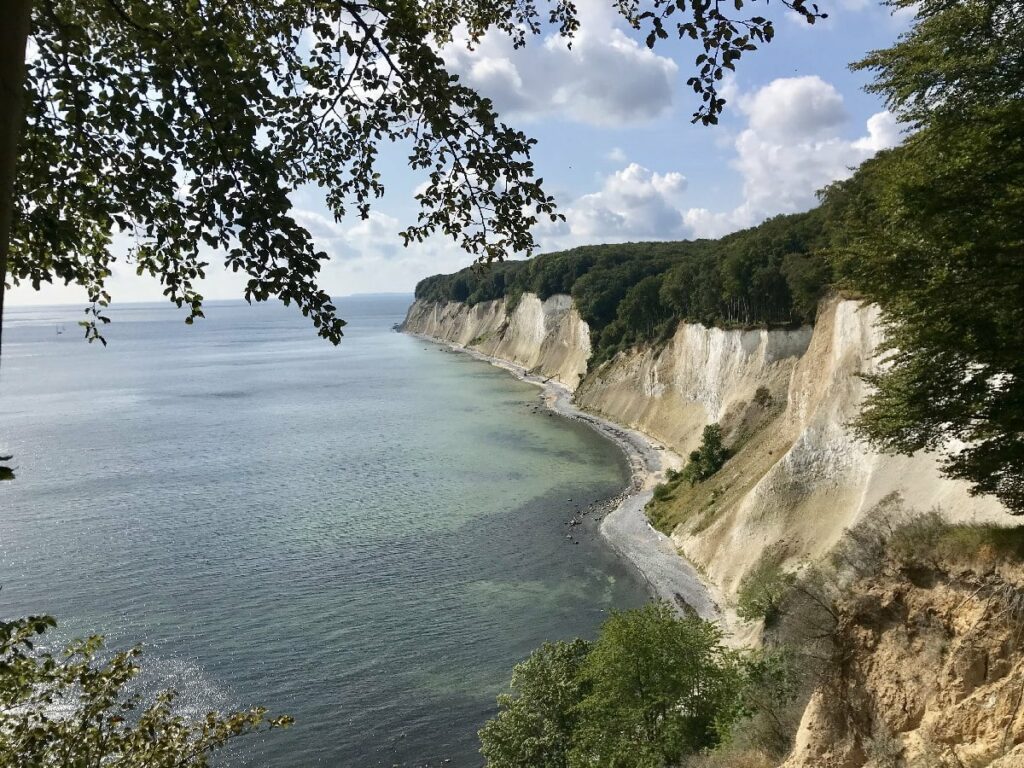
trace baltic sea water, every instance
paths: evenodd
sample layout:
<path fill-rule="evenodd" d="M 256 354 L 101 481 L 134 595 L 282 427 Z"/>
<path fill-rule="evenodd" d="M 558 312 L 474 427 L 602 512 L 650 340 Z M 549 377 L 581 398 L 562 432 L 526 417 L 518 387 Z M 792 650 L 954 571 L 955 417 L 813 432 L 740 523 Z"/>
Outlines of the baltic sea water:
<path fill-rule="evenodd" d="M 619 449 L 584 426 L 536 410 L 537 390 L 497 369 L 390 329 L 402 318 L 411 296 L 342 298 L 348 334 L 337 349 L 317 338 L 306 318 L 281 306 L 213 302 L 204 320 L 189 328 L 171 305 L 123 305 L 112 310 L 106 348 L 81 340 L 77 307 L 15 308 L 6 312 L 0 386 L 0 454 L 14 453 L 17 479 L 0 487 L 0 616 L 48 612 L 59 618 L 58 640 L 101 632 L 113 649 L 143 644 L 144 688 L 176 687 L 182 707 L 193 713 L 263 704 L 296 717 L 296 725 L 237 750 L 226 762 L 266 766 L 378 766 L 480 766 L 476 731 L 490 715 L 514 665 L 543 641 L 593 635 L 608 611 L 642 604 L 647 593 L 636 575 L 613 555 L 591 526 L 567 527 L 575 511 L 618 493 L 628 478 Z"/>

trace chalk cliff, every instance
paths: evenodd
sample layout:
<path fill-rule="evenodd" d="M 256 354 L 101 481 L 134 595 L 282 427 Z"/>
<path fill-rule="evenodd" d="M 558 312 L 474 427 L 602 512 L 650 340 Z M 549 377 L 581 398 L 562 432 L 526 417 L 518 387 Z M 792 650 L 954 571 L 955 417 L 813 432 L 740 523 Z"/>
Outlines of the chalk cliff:
<path fill-rule="evenodd" d="M 571 298 L 564 295 L 553 296 L 544 301 L 532 294 L 525 294 L 510 313 L 505 300 L 486 302 L 471 307 L 460 303 L 437 304 L 417 301 L 410 307 L 403 327 L 407 331 L 474 349 L 491 356 L 503 359 L 559 381 L 571 389 L 575 389 L 586 373 L 591 350 L 589 329 L 573 306 Z"/>
<path fill-rule="evenodd" d="M 527 293 L 509 313 L 505 299 L 475 305 L 414 303 L 403 326 L 409 331 L 468 347 L 517 364 L 568 385 L 583 408 L 644 432 L 684 455 L 695 447 L 705 424 L 720 422 L 735 453 L 722 470 L 702 488 L 703 496 L 688 509 L 678 510 L 669 527 L 674 544 L 727 595 L 733 594 L 741 578 L 767 548 L 782 546 L 793 563 L 828 552 L 844 531 L 887 494 L 898 490 L 911 506 L 923 510 L 939 505 L 957 520 L 1010 520 L 1000 505 L 991 498 L 969 496 L 966 485 L 940 476 L 935 456 L 892 457 L 880 455 L 855 438 L 847 424 L 858 412 L 866 386 L 857 374 L 874 370 L 879 339 L 877 308 L 835 298 L 823 302 L 815 326 L 788 330 L 729 330 L 682 323 L 667 344 L 630 349 L 588 373 L 589 329 L 566 296 L 557 295 L 544 300 Z"/>

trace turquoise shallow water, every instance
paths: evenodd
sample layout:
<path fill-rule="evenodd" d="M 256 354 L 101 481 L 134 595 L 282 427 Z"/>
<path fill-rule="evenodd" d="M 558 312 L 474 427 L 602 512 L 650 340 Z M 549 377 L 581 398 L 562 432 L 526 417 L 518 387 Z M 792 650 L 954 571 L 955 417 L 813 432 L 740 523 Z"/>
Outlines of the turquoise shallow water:
<path fill-rule="evenodd" d="M 590 525 L 569 541 L 565 524 L 575 510 L 617 493 L 628 475 L 618 448 L 581 425 L 534 411 L 538 390 L 494 368 L 393 331 L 411 297 L 358 297 L 340 302 L 350 330 L 340 349 L 320 341 L 299 314 L 277 306 L 211 303 L 207 320 L 187 328 L 173 307 L 128 304 L 113 311 L 107 348 L 83 343 L 74 324 L 79 311 L 65 308 L 14 309 L 6 316 L 0 400 L 0 453 L 15 453 L 19 478 L 0 487 L 0 611 L 4 616 L 45 611 L 58 616 L 62 638 L 102 631 L 114 648 L 144 643 L 145 686 L 176 686 L 190 711 L 264 704 L 297 717 L 297 726 L 237 751 L 228 762 L 261 765 L 391 766 L 480 765 L 475 732 L 489 715 L 514 663 L 543 641 L 592 634 L 609 609 L 639 605 L 647 596 L 636 575 L 612 555 Z"/>

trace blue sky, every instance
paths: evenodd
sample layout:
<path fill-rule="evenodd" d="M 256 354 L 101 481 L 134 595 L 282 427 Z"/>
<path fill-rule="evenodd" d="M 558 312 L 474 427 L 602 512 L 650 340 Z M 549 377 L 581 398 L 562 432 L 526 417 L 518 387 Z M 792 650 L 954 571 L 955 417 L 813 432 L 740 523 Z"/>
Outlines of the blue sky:
<path fill-rule="evenodd" d="M 814 191 L 880 150 L 899 142 L 899 129 L 878 98 L 862 92 L 869 75 L 850 72 L 846 66 L 869 50 L 890 45 L 909 22 L 907 15 L 892 16 L 888 8 L 863 0 L 827 0 L 819 6 L 831 16 L 812 27 L 777 3 L 767 7 L 776 23 L 776 40 L 739 62 L 738 74 L 726 84 L 727 111 L 716 128 L 690 124 L 694 98 L 685 85 L 697 50 L 690 44 L 664 40 L 652 53 L 617 20 L 608 0 L 579 0 L 583 26 L 570 51 L 558 37 L 535 37 L 519 52 L 499 35 L 488 36 L 472 53 L 457 44 L 444 52 L 450 68 L 494 101 L 504 119 L 539 140 L 534 155 L 537 171 L 569 220 L 563 225 L 541 227 L 536 234 L 544 251 L 580 244 L 715 236 L 760 222 L 765 216 L 808 209 L 814 204 Z M 297 214 L 332 258 L 322 272 L 322 283 L 333 295 L 385 291 L 410 291 L 421 277 L 466 266 L 471 258 L 441 239 L 404 249 L 396 233 L 415 218 L 413 194 L 423 180 L 405 168 L 402 151 L 385 152 L 381 169 L 390 190 L 368 221 L 334 222 L 315 194 L 304 191 L 294 197 Z M 153 281 L 135 277 L 131 265 L 120 264 L 109 285 L 115 302 L 161 300 L 160 290 Z M 54 286 L 37 293 L 23 286 L 11 292 L 10 304 L 83 302 L 84 294 L 74 287 Z M 240 298 L 242 280 L 213 266 L 201 291 L 210 299 Z"/>

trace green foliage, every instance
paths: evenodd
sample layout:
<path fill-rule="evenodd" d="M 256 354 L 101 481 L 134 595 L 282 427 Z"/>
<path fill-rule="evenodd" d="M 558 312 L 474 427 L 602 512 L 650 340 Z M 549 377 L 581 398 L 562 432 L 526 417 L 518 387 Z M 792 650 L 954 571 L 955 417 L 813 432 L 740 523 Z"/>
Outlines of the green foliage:
<path fill-rule="evenodd" d="M 771 626 L 778 620 L 782 603 L 795 582 L 795 575 L 787 572 L 782 568 L 785 552 L 782 548 L 770 548 L 764 552 L 755 564 L 741 579 L 737 593 L 737 615 L 745 620 L 751 621 L 763 619 L 766 626 Z"/>
<path fill-rule="evenodd" d="M 705 481 L 716 473 L 724 464 L 729 457 L 729 451 L 724 445 L 721 427 L 717 424 L 710 424 L 705 427 L 702 433 L 702 441 L 698 449 L 690 453 L 688 463 L 682 472 L 682 478 L 692 485 Z"/>
<path fill-rule="evenodd" d="M 983 561 L 988 562 L 1024 562 L 1024 527 L 1005 527 L 988 524 L 966 523 L 951 523 L 935 510 L 910 518 L 896 530 L 887 543 L 891 555 L 898 561 L 905 564 L 924 563 L 948 567 Z"/>
<path fill-rule="evenodd" d="M 161 283 L 169 300 L 189 309 L 186 323 L 202 316 L 202 297 L 195 288 L 216 251 L 229 269 L 247 275 L 246 299 L 294 301 L 325 337 L 337 343 L 344 324 L 316 280 L 326 253 L 317 250 L 311 231 L 292 215 L 291 195 L 302 188 L 323 188 L 327 206 L 338 221 L 351 213 L 368 219 L 372 202 L 385 193 L 377 162 L 382 145 L 397 143 L 408 149 L 409 167 L 424 173 L 417 221 L 399 234 L 407 246 L 438 232 L 486 263 L 534 250 L 531 228 L 540 218 L 559 219 L 528 158 L 535 141 L 501 123 L 491 103 L 448 72 L 439 51 L 464 29 L 470 47 L 492 28 L 511 37 L 516 48 L 551 26 L 570 42 L 580 23 L 574 3 L 555 0 L 546 3 L 378 0 L 368 3 L 292 0 L 237 3 L 63 0 L 29 4 L 35 56 L 28 62 L 25 110 L 14 84 L 3 96 L 4 113 L 26 116 L 20 149 L 14 119 L 3 152 L 19 154 L 13 202 L 4 188 L 0 208 L 4 233 L 13 217 L 12 237 L 0 244 L 0 301 L 9 271 L 12 284 L 63 281 L 83 285 L 92 304 L 85 326 L 87 338 L 100 340 L 116 233 L 131 235 L 129 262 Z M 716 90 L 724 72 L 775 34 L 771 19 L 740 13 L 744 0 L 734 1 L 735 15 L 704 3 L 645 1 L 618 4 L 618 12 L 653 45 L 669 36 L 696 41 L 700 48 L 689 83 L 699 99 L 693 120 L 714 124 L 725 103 Z M 810 23 L 824 15 L 801 0 L 782 2 Z M 504 288 L 490 285 L 479 297 Z"/>
<path fill-rule="evenodd" d="M 86 287 L 93 307 L 86 334 L 95 339 L 108 301 L 107 282 L 115 256 L 110 243 L 118 230 L 132 234 L 128 260 L 163 285 L 168 299 L 189 309 L 188 321 L 202 316 L 202 299 L 194 283 L 206 273 L 210 251 L 221 253 L 226 267 L 247 276 L 246 300 L 295 302 L 327 339 L 338 342 L 343 324 L 316 279 L 326 253 L 318 250 L 308 229 L 292 215 L 291 195 L 301 188 L 320 187 L 334 217 L 369 216 L 372 202 L 385 192 L 377 166 L 380 145 L 400 141 L 408 150 L 408 165 L 426 175 L 417 222 L 399 234 L 407 245 L 440 232 L 483 262 L 534 249 L 531 229 L 539 217 L 558 218 L 528 158 L 534 141 L 499 122 L 491 103 L 448 73 L 433 41 L 451 32 L 437 12 L 445 3 L 428 3 L 434 14 L 405 2 L 352 3 L 312 2 L 181 3 L 91 0 L 33 4 L 32 37 L 36 54 L 28 63 L 26 119 L 16 178 L 9 273 L 14 283 L 73 282 Z M 478 24 L 506 28 L 513 5 L 492 4 L 472 15 Z"/>
<path fill-rule="evenodd" d="M 465 301 L 468 305 L 507 297 L 511 309 L 523 293 L 531 292 L 544 299 L 556 294 L 571 294 L 579 312 L 591 329 L 594 351 L 592 364 L 599 364 L 630 345 L 655 342 L 671 336 L 680 320 L 711 325 L 788 325 L 813 321 L 818 303 L 830 284 L 830 265 L 818 252 L 826 240 L 824 232 L 825 215 L 819 210 L 804 214 L 775 217 L 760 226 L 716 240 L 657 243 L 632 243 L 583 247 L 482 269 L 470 268 L 454 274 L 429 277 L 417 284 L 416 298 L 432 302 Z"/>
<path fill-rule="evenodd" d="M 137 648 L 100 660 L 103 639 L 96 636 L 73 643 L 62 653 L 55 654 L 35 648 L 38 637 L 56 624 L 50 616 L 36 616 L 0 623 L 0 766 L 117 766 L 121 768 L 205 768 L 212 754 L 240 736 L 290 725 L 290 717 L 268 718 L 263 708 L 223 715 L 212 712 L 194 722 L 174 713 L 174 691 L 163 691 L 147 702 L 128 688 L 139 671 L 136 661 L 141 651 Z"/>
<path fill-rule="evenodd" d="M 897 10 L 912 10 L 915 14 L 915 24 L 894 46 L 871 53 L 851 67 L 856 70 L 871 70 L 876 78 L 867 90 L 885 97 L 887 104 L 901 119 L 915 127 L 931 126 L 938 120 L 953 122 L 964 120 L 972 122 L 989 107 L 1024 97 L 1024 8 L 1013 0 L 889 0 L 886 4 Z"/>
<path fill-rule="evenodd" d="M 868 380 L 874 387 L 858 424 L 861 433 L 884 451 L 909 454 L 924 449 L 943 452 L 945 474 L 971 482 L 973 493 L 995 494 L 1013 513 L 1024 513 L 1024 282 L 1024 148 L 1019 127 L 1024 123 L 1024 57 L 1022 8 L 1018 2 L 927 2 L 917 3 L 917 24 L 895 46 L 872 54 L 857 66 L 877 72 L 875 90 L 886 95 L 892 107 L 919 128 L 902 146 L 868 161 L 852 179 L 832 186 L 826 193 L 836 264 L 844 284 L 882 307 L 886 338 L 883 355 L 886 365 Z"/>
<path fill-rule="evenodd" d="M 613 614 L 604 624 L 596 641 L 546 644 L 514 671 L 512 685 L 514 693 L 499 696 L 499 714 L 479 732 L 488 768 L 580 768 L 597 765 L 613 768 L 660 768 L 678 764 L 681 758 L 717 744 L 732 722 L 743 713 L 744 669 L 738 657 L 722 646 L 720 629 L 697 618 L 678 618 L 666 603 L 656 603 L 634 611 Z"/>
<path fill-rule="evenodd" d="M 636 2 L 619 4 L 633 28 L 646 32 L 646 45 L 652 49 L 658 40 L 674 37 L 698 40 L 702 43 L 704 52 L 696 57 L 697 74 L 686 81 L 703 102 L 692 116 L 692 122 L 701 122 L 706 125 L 716 124 L 725 101 L 718 96 L 717 87 L 728 71 L 734 71 L 736 62 L 746 53 L 757 49 L 757 44 L 770 42 L 774 36 L 774 26 L 770 20 L 760 16 L 753 16 L 746 19 L 731 19 L 723 6 L 692 2 L 687 6 L 685 0 L 678 2 L 654 2 L 649 6 Z M 808 5 L 804 0 L 783 0 L 783 4 L 800 15 L 808 24 L 813 24 L 819 19 L 827 18 L 827 14 L 819 12 L 817 4 Z M 745 0 L 733 0 L 732 6 L 737 10 L 742 9 Z M 679 16 L 672 16 L 675 10 L 685 11 Z"/>
<path fill-rule="evenodd" d="M 806 674 L 796 653 L 789 647 L 769 644 L 762 648 L 750 651 L 742 659 L 743 685 L 740 706 L 743 716 L 735 721 L 729 736 L 728 746 L 771 756 L 775 760 L 770 764 L 775 767 L 789 752 L 803 712 L 805 701 L 802 695 L 806 693 Z"/>
<path fill-rule="evenodd" d="M 674 765 L 684 756 L 716 745 L 723 730 L 734 716 L 741 684 L 740 670 L 735 658 L 721 645 L 721 631 L 714 625 L 696 618 L 677 618 L 666 603 L 655 603 L 634 611 L 615 614 L 606 622 L 586 661 L 584 673 L 593 688 L 581 704 L 581 725 L 573 749 L 573 765 L 650 768 Z"/>
<path fill-rule="evenodd" d="M 498 698 L 499 714 L 489 721 L 480 732 L 481 750 L 490 768 L 567 768 L 569 747 L 579 723 L 579 704 L 589 692 L 590 684 L 581 672 L 591 645 L 582 639 L 569 642 L 548 643 L 533 653 L 529 659 L 514 668 L 511 682 L 512 694 L 501 694 Z"/>
<path fill-rule="evenodd" d="M 664 501 L 671 497 L 673 489 L 672 483 L 661 483 L 656 486 L 653 491 L 653 498 L 659 501 Z"/>

